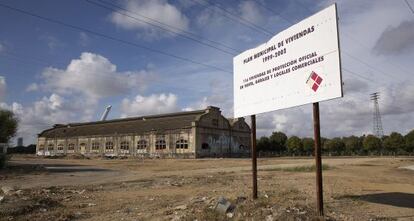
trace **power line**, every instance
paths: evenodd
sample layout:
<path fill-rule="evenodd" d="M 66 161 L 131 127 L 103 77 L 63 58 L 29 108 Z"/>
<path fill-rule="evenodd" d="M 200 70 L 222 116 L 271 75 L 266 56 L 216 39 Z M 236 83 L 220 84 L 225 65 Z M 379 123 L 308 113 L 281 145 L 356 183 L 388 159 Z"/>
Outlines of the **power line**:
<path fill-rule="evenodd" d="M 23 60 L 30 60 L 31 63 L 35 63 L 45 65 L 50 65 L 50 64 L 48 60 L 37 57 L 30 57 L 26 55 L 27 56 L 22 56 L 13 52 L 7 51 L 2 51 L 4 52 L 0 53 L 0 56 L 5 56 L 11 58 L 11 57 Z M 62 65 L 66 65 L 66 63 L 61 61 L 56 61 L 54 62 Z"/>
<path fill-rule="evenodd" d="M 369 47 L 359 40 L 353 37 L 349 34 L 343 31 L 342 32 L 340 32 L 348 38 L 362 46 L 369 50 L 370 50 L 370 47 Z M 395 67 L 400 69 L 402 71 L 408 74 L 411 74 L 406 68 L 402 68 L 401 65 L 399 65 L 391 61 L 387 61 L 390 62 L 388 63 Z M 315 13 L 309 9 L 306 5 L 301 2 L 297 0 L 295 2 L 300 5 L 304 8 L 311 14 Z M 339 24 L 340 22 L 343 26 L 343 24 L 341 20 L 339 20 Z M 409 7 L 411 8 L 410 5 Z M 407 3 L 408 5 L 408 2 Z"/>
<path fill-rule="evenodd" d="M 345 32 L 342 32 L 346 37 L 357 43 L 363 47 L 364 47 L 369 50 L 371 49 L 366 45 L 362 43 L 362 42 L 355 38 Z M 399 65 L 389 60 L 388 62 L 393 66 L 399 69 L 407 74 L 410 74 L 408 70 L 407 72 L 407 69 L 401 67 L 401 65 Z"/>
<path fill-rule="evenodd" d="M 260 1 L 253 1 L 258 4 L 263 8 L 267 10 L 286 21 L 288 24 L 293 25 L 294 23 L 283 16 L 282 17 L 281 13 L 276 11 L 271 8 L 267 7 L 265 4 Z"/>
<path fill-rule="evenodd" d="M 272 33 L 261 27 L 233 13 L 224 8 L 210 2 L 206 0 L 192 0 L 195 2 L 203 6 L 205 6 L 209 5 L 218 9 L 223 12 L 221 14 L 221 15 L 231 20 L 239 23 L 251 29 L 263 34 L 267 36 L 273 36 L 273 33 Z M 203 4 L 199 1 L 202 1 L 206 4 Z M 227 16 L 230 15 L 232 16 Z"/>
<path fill-rule="evenodd" d="M 414 14 L 414 10 L 409 3 L 408 0 L 404 0 L 407 5 L 412 13 Z"/>
<path fill-rule="evenodd" d="M 172 57 L 176 59 L 206 67 L 220 71 L 228 73 L 232 73 L 233 72 L 215 66 L 203 63 L 187 58 L 183 57 L 167 52 L 152 48 L 146 46 L 131 42 L 118 38 L 104 34 L 88 29 L 74 25 L 66 23 L 61 21 L 46 17 L 27 11 L 20 9 L 7 5 L 0 3 L 0 7 L 6 8 L 22 14 L 28 15 L 48 22 L 57 24 L 76 30 L 78 30 L 89 33 L 93 35 L 98 36 L 103 38 L 121 43 L 126 45 L 135 46 L 133 47 L 144 49 L 151 52 L 161 54 L 165 56 Z"/>
<path fill-rule="evenodd" d="M 144 20 L 116 10 L 116 9 L 109 7 L 100 3 L 95 2 L 90 0 L 85 0 L 85 1 L 98 7 L 100 7 L 110 11 L 124 16 L 132 19 L 139 22 L 144 23 L 145 23 L 154 27 L 156 27 L 164 31 L 172 33 L 189 40 L 191 40 L 198 43 L 203 45 L 220 51 L 227 54 L 234 56 L 236 55 L 235 53 L 227 51 L 208 43 L 206 43 L 190 36 L 185 35 L 179 32 L 180 31 L 175 31 L 153 23 Z"/>
<path fill-rule="evenodd" d="M 226 13 L 238 18 L 242 21 L 262 31 L 267 34 L 272 35 L 275 33 L 270 32 L 266 29 L 265 29 L 260 26 L 255 24 L 256 23 L 251 22 L 248 20 L 243 18 L 224 8 L 219 6 L 217 3 L 213 3 L 208 0 L 200 0 L 202 1 L 225 12 Z"/>
<path fill-rule="evenodd" d="M 366 62 L 363 61 L 363 60 L 356 57 L 352 55 L 348 52 L 346 50 L 342 49 L 343 52 L 344 50 L 344 54 L 348 55 L 350 58 L 356 60 L 365 65 L 381 73 L 390 77 L 390 76 L 382 71 L 374 67 L 373 67 Z M 348 38 L 366 48 L 369 49 L 369 47 L 362 43 L 362 42 L 343 31 L 341 33 L 343 34 Z M 313 14 L 314 12 L 309 9 L 306 5 L 301 2 L 297 0 L 295 1 L 295 3 L 300 5 L 310 13 Z M 399 68 L 402 71 L 409 74 L 406 70 L 400 67 L 400 65 L 398 65 L 392 62 L 393 61 L 388 61 L 388 63 L 395 67 Z M 338 21 L 342 24 L 341 20 Z"/>
<path fill-rule="evenodd" d="M 355 56 L 354 56 L 346 50 L 343 49 L 340 51 L 352 59 L 358 61 L 363 64 L 370 68 L 372 68 L 371 69 L 383 74 L 384 75 L 391 78 L 392 79 L 394 79 L 394 76 L 391 76 L 379 69 L 373 66 L 359 58 Z M 277 12 L 270 8 L 265 6 L 264 4 L 259 2 L 260 1 L 254 1 L 263 7 L 264 8 L 272 12 L 276 15 L 280 17 L 282 16 Z M 299 1 L 294 1 L 297 3 L 295 4 L 303 5 L 301 6 L 309 12 L 312 13 L 310 9 L 309 9 L 304 5 L 303 4 L 298 2 Z M 294 24 L 294 22 L 289 20 L 286 18 L 282 17 L 282 18 L 290 24 Z M 360 44 L 362 44 L 361 42 Z"/>
<path fill-rule="evenodd" d="M 353 75 L 365 80 L 369 82 L 375 82 L 375 81 L 360 74 L 350 70 L 346 68 L 342 67 L 342 70 L 347 72 Z"/>
<path fill-rule="evenodd" d="M 374 70 L 392 79 L 394 79 L 394 76 L 391 76 L 386 73 L 383 71 L 377 68 L 362 60 L 352 55 L 348 52 L 344 50 L 343 49 L 343 53 L 349 57 L 355 60 L 360 62 L 360 63 L 365 65 L 373 70 Z"/>
<path fill-rule="evenodd" d="M 177 27 L 161 22 L 160 21 L 141 14 L 136 12 L 134 12 L 118 5 L 104 0 L 97 0 L 100 2 L 104 4 L 109 5 L 117 9 L 122 10 L 135 15 L 146 19 L 160 25 L 167 27 L 171 29 L 176 30 L 182 33 L 184 33 L 198 39 L 222 46 L 223 47 L 231 50 L 238 53 L 242 52 L 242 51 L 230 46 L 217 41 L 212 40 L 205 38 L 200 35 L 194 33 L 181 28 Z M 149 22 L 145 22 L 151 25 L 153 25 L 153 24 Z M 87 0 L 85 1 L 89 1 L 91 0 Z"/>

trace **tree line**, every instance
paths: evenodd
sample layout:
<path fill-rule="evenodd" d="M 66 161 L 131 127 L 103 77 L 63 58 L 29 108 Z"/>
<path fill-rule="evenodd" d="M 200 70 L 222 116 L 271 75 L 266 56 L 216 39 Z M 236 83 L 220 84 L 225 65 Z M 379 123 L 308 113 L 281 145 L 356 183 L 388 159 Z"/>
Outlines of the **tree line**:
<path fill-rule="evenodd" d="M 380 138 L 373 135 L 354 136 L 344 137 L 337 137 L 330 139 L 321 137 L 322 154 L 326 155 L 337 156 L 368 155 L 410 155 L 414 154 L 414 130 L 412 130 L 404 136 L 396 131 Z M 257 141 L 257 150 L 260 152 L 270 152 L 277 155 L 286 156 L 308 156 L 313 154 L 314 146 L 314 139 L 307 137 L 301 138 L 297 136 L 293 136 L 289 137 L 282 132 L 274 132 L 269 136 L 262 136 Z"/>

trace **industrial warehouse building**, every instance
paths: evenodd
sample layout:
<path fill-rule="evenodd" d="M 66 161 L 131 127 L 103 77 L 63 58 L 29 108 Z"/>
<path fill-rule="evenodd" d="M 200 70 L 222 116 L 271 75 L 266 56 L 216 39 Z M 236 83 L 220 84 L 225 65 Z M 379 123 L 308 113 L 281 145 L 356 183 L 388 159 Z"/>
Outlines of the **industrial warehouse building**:
<path fill-rule="evenodd" d="M 250 155 L 250 129 L 244 118 L 228 119 L 223 116 L 219 108 L 210 106 L 203 110 L 180 112 L 176 113 L 128 118 L 93 122 L 80 123 L 58 124 L 51 128 L 39 133 L 37 144 L 37 155 L 58 155 L 73 154 L 117 156 L 164 157 L 198 158 L 203 157 L 237 157 Z"/>

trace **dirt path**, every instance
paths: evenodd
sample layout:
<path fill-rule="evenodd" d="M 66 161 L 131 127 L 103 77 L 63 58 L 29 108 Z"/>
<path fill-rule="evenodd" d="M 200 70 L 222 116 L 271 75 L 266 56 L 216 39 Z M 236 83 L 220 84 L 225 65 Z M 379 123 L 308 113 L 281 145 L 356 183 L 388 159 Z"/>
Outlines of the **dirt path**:
<path fill-rule="evenodd" d="M 14 178 L 5 179 L 3 185 L 16 186 L 20 188 L 46 187 L 55 186 L 101 184 L 113 182 L 121 182 L 158 177 L 173 176 L 193 176 L 207 174 L 225 173 L 248 172 L 252 170 L 249 159 L 235 159 L 225 160 L 221 159 L 181 160 L 160 159 L 148 160 L 104 160 L 100 159 L 88 160 L 58 159 L 22 158 L 18 156 L 12 159 L 10 164 L 17 167 L 37 168 L 37 166 L 41 168 L 23 176 L 18 175 Z M 306 166 L 310 166 L 314 164 L 313 159 L 259 159 L 258 170 L 275 170 L 280 169 Z M 378 161 L 380 159 L 372 158 L 361 158 L 352 160 L 344 159 L 325 159 L 323 163 L 333 167 L 337 166 L 365 164 Z"/>
<path fill-rule="evenodd" d="M 310 220 L 314 217 L 315 187 L 315 176 L 312 170 L 313 159 L 298 159 L 280 158 L 259 160 L 259 201 L 250 200 L 251 186 L 251 163 L 249 159 L 222 159 L 176 160 L 167 159 L 147 160 L 127 159 L 123 160 L 83 159 L 46 159 L 24 156 L 16 156 L 11 162 L 13 166 L 8 170 L 0 172 L 0 186 L 9 186 L 24 190 L 20 195 L 6 196 L 6 203 L 0 203 L 0 210 L 7 211 L 4 217 L 13 217 L 17 220 L 26 220 L 28 216 L 32 220 L 69 220 L 73 219 L 88 220 L 224 220 Z M 414 171 L 400 168 L 414 165 L 414 158 L 327 158 L 322 161 L 327 166 L 324 172 L 324 195 L 326 216 L 333 220 L 414 220 Z M 224 196 L 237 206 L 231 218 L 217 214 L 212 210 L 219 196 Z M 32 205 L 27 208 L 28 201 Z"/>

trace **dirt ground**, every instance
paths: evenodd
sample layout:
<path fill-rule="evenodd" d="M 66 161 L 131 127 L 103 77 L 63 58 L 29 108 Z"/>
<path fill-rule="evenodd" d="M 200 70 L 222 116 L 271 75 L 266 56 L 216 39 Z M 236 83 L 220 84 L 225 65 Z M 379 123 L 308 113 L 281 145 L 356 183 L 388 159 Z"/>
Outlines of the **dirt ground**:
<path fill-rule="evenodd" d="M 14 155 L 11 160 L 8 167 L 0 172 L 0 220 L 174 220 L 322 220 L 414 220 L 414 171 L 409 169 L 414 163 L 414 158 L 323 158 L 324 169 L 323 173 L 325 218 L 315 216 L 315 173 L 312 167 L 314 160 L 310 158 L 299 159 L 287 158 L 267 158 L 258 160 L 259 169 L 258 178 L 259 199 L 251 200 L 251 163 L 249 159 L 110 159 L 48 159 L 26 155 Z M 227 213 L 223 214 L 214 209 L 220 196 L 230 201 L 232 205 Z"/>

